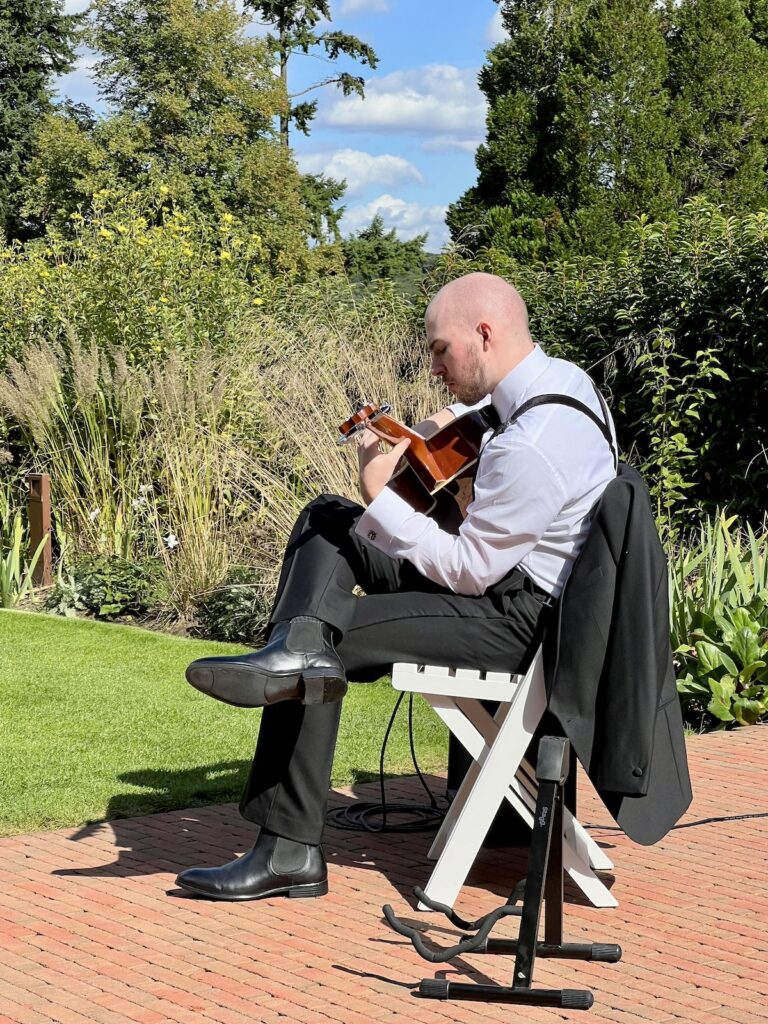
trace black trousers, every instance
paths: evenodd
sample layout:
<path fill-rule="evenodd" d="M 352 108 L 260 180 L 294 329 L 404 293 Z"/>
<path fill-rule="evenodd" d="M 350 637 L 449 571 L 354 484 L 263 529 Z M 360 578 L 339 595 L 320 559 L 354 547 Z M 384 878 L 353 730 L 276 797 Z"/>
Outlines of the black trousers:
<path fill-rule="evenodd" d="M 547 595 L 519 570 L 515 570 L 480 597 L 458 595 L 422 576 L 409 561 L 391 559 L 354 533 L 363 507 L 338 496 L 324 495 L 310 503 L 299 516 L 287 545 L 270 625 L 301 615 L 312 615 L 334 626 L 337 650 L 351 682 L 374 681 L 390 671 L 393 662 L 404 661 L 512 672 L 524 669 L 539 644 L 548 608 Z M 240 807 L 243 816 L 273 833 L 310 844 L 320 844 L 341 709 L 340 703 L 310 706 L 288 701 L 264 708 L 255 755 Z M 357 584 L 366 596 L 352 593 Z"/>

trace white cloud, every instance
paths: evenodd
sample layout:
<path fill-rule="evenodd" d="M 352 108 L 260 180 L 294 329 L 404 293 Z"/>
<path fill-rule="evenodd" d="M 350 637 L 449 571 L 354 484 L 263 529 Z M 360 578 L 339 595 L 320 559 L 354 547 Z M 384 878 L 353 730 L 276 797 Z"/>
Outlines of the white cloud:
<path fill-rule="evenodd" d="M 433 251 L 442 247 L 448 240 L 449 234 L 445 222 L 447 207 L 443 205 L 425 206 L 415 203 L 410 203 L 388 194 L 383 194 L 369 203 L 347 209 L 340 224 L 341 231 L 345 235 L 357 232 L 370 224 L 376 213 L 382 215 L 386 230 L 396 229 L 397 235 L 403 241 L 409 240 L 420 234 L 428 233 L 427 247 Z"/>
<path fill-rule="evenodd" d="M 368 14 L 379 13 L 388 13 L 391 5 L 391 0 L 341 0 L 338 12 L 339 15 L 355 14 L 360 13 Z"/>
<path fill-rule="evenodd" d="M 362 191 L 368 186 L 373 185 L 393 187 L 400 183 L 409 181 L 424 184 L 425 178 L 417 167 L 402 157 L 391 155 L 381 155 L 377 156 L 361 151 L 346 148 L 331 152 L 325 152 L 298 154 L 298 160 L 301 171 L 307 173 L 321 173 L 347 182 L 347 195 L 353 195 Z"/>
<path fill-rule="evenodd" d="M 481 137 L 470 139 L 462 139 L 449 136 L 437 136 L 423 142 L 420 148 L 425 152 L 430 153 L 444 153 L 455 150 L 459 150 L 465 152 L 474 153 L 483 140 Z"/>
<path fill-rule="evenodd" d="M 486 104 L 477 84 L 475 70 L 435 64 L 421 68 L 395 72 L 380 78 L 372 78 L 367 81 L 365 99 L 353 96 L 338 100 L 323 119 L 329 124 L 354 130 L 382 130 L 468 137 L 483 134 Z"/>
<path fill-rule="evenodd" d="M 95 51 L 85 47 L 81 47 L 77 52 L 77 59 L 73 71 L 81 72 L 86 74 L 95 67 L 99 59 L 99 54 Z"/>
<path fill-rule="evenodd" d="M 97 86 L 90 74 L 99 58 L 96 52 L 84 46 L 77 49 L 77 57 L 73 70 L 65 75 L 58 76 L 53 83 L 60 99 L 68 98 L 77 103 L 84 103 L 90 107 L 98 109 L 100 105 Z"/>
<path fill-rule="evenodd" d="M 501 11 L 499 8 L 493 16 L 486 29 L 486 39 L 489 44 L 494 45 L 506 41 L 508 36 L 503 24 Z"/>

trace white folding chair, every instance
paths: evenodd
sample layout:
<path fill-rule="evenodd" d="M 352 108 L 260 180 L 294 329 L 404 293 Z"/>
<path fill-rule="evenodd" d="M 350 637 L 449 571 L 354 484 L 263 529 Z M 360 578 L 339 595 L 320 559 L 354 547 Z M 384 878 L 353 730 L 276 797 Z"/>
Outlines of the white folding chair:
<path fill-rule="evenodd" d="M 431 899 L 452 906 L 469 872 L 502 801 L 506 798 L 526 823 L 532 825 L 537 793 L 534 770 L 523 757 L 547 706 L 541 647 L 524 675 L 397 663 L 393 666 L 392 686 L 401 691 L 421 693 L 471 756 L 472 762 L 427 856 L 438 861 L 424 890 Z M 612 869 L 612 863 L 570 811 L 565 813 L 564 869 L 595 907 L 615 907 L 618 903 L 594 870 Z M 496 715 L 492 715 L 481 705 L 483 700 L 500 702 Z"/>

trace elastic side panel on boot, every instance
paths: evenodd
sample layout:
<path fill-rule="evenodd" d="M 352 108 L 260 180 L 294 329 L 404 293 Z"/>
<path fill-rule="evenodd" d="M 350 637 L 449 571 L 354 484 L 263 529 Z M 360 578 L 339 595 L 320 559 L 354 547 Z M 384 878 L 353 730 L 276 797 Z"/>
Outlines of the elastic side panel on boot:
<path fill-rule="evenodd" d="M 286 643 L 287 649 L 292 652 L 301 654 L 319 652 L 323 650 L 322 622 L 318 619 L 307 617 L 299 617 L 291 621 Z"/>

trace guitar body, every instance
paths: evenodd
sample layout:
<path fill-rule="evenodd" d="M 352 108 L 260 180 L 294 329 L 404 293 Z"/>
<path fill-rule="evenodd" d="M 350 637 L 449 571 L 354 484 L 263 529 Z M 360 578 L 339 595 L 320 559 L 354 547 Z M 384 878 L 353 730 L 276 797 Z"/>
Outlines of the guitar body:
<path fill-rule="evenodd" d="M 483 438 L 490 425 L 482 410 L 474 410 L 456 418 L 427 439 L 388 415 L 389 406 L 367 405 L 340 426 L 340 443 L 344 443 L 364 429 L 369 428 L 383 440 L 393 444 L 406 437 L 412 441 L 402 458 L 400 467 L 387 485 L 415 509 L 435 519 L 442 529 L 457 535 L 472 496 L 472 482 Z"/>

